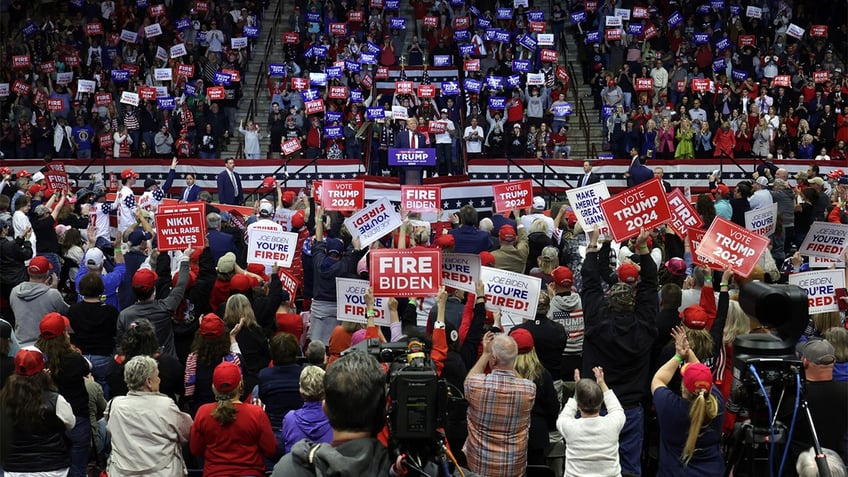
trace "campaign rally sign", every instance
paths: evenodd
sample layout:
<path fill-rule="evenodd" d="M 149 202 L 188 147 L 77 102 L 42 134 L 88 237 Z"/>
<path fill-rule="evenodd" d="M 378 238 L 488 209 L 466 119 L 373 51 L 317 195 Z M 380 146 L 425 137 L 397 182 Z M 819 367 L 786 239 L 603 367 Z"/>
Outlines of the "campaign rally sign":
<path fill-rule="evenodd" d="M 423 20 L 423 25 L 426 29 L 427 27 L 431 28 L 435 28 L 438 26 L 439 18 L 440 17 L 434 16 L 425 16 Z"/>
<path fill-rule="evenodd" d="M 283 34 L 283 43 L 286 44 L 295 44 L 299 43 L 299 34 L 296 32 L 287 32 Z"/>
<path fill-rule="evenodd" d="M 134 106 L 138 106 L 139 102 L 139 95 L 136 93 L 125 91 L 123 91 L 120 99 L 120 103 L 124 104 L 128 104 Z"/>
<path fill-rule="evenodd" d="M 547 49 L 541 49 L 540 60 L 543 62 L 557 62 L 557 53 L 555 50 Z M 620 35 L 619 37 L 618 39 L 620 39 Z"/>
<path fill-rule="evenodd" d="M 268 67 L 269 67 L 268 76 L 286 76 L 287 73 L 285 64 L 269 64 Z"/>
<path fill-rule="evenodd" d="M 324 131 L 325 137 L 332 139 L 337 139 L 343 137 L 343 132 L 341 126 L 325 126 Z"/>
<path fill-rule="evenodd" d="M 365 247 L 373 243 L 402 225 L 401 215 L 394 209 L 389 199 L 382 197 L 345 220 L 344 223 L 353 238 L 359 238 L 361 247 Z"/>
<path fill-rule="evenodd" d="M 442 253 L 442 284 L 447 287 L 450 287 L 472 293 L 476 293 L 476 284 L 480 277 L 481 260 L 479 254 L 468 254 Z"/>
<path fill-rule="evenodd" d="M 433 212 L 438 211 L 441 207 L 441 188 L 437 186 L 411 186 L 403 185 L 401 188 L 401 199 L 400 204 L 402 208 L 409 212 Z"/>
<path fill-rule="evenodd" d="M 458 30 L 454 31 L 454 40 L 458 42 L 467 41 L 469 41 L 471 37 L 469 30 Z"/>
<path fill-rule="evenodd" d="M 513 11 L 511 8 L 497 8 L 496 13 L 496 19 L 499 20 L 507 20 L 512 19 Z"/>
<path fill-rule="evenodd" d="M 745 80 L 748 76 L 748 73 L 744 70 L 733 68 L 731 74 L 731 76 L 734 81 L 741 82 Z"/>
<path fill-rule="evenodd" d="M 532 186 L 532 179 L 493 185 L 492 190 L 494 200 L 495 212 L 499 213 L 512 211 L 516 209 L 528 208 L 532 206 L 533 193 Z"/>
<path fill-rule="evenodd" d="M 653 78 L 647 77 L 649 78 L 636 78 L 635 87 L 636 91 L 651 91 L 653 87 Z"/>
<path fill-rule="evenodd" d="M 329 210 L 348 211 L 361 209 L 364 205 L 365 193 L 365 186 L 363 180 L 323 180 L 322 187 L 321 203 L 325 210 Z"/>
<path fill-rule="evenodd" d="M 383 107 L 379 106 L 372 107 L 368 107 L 366 110 L 366 120 L 372 120 L 381 119 L 385 117 L 385 111 Z"/>
<path fill-rule="evenodd" d="M 697 45 L 701 45 L 708 44 L 710 40 L 710 35 L 707 33 L 695 33 L 694 36 L 694 43 Z"/>
<path fill-rule="evenodd" d="M 729 267 L 736 273 L 744 277 L 748 276 L 756 265 L 763 252 L 767 250 L 770 240 L 733 223 L 721 217 L 716 217 L 704 236 L 695 253 L 719 264 L 724 268 Z"/>
<path fill-rule="evenodd" d="M 675 189 L 672 193 L 667 194 L 667 199 L 672 215 L 669 224 L 676 233 L 681 237 L 686 237 L 689 228 L 701 228 L 704 224 L 703 220 L 683 194 L 679 189 Z"/>
<path fill-rule="evenodd" d="M 170 54 L 170 58 L 178 58 L 187 55 L 187 50 L 184 43 L 180 43 L 171 47 L 169 52 Z"/>
<path fill-rule="evenodd" d="M 434 98 L 436 95 L 436 90 L 435 85 L 431 84 L 427 85 L 422 84 L 418 86 L 418 98 Z"/>
<path fill-rule="evenodd" d="M 436 166 L 436 148 L 430 148 L 406 149 L 393 148 L 389 148 L 388 153 L 388 166 Z"/>
<path fill-rule="evenodd" d="M 393 105 L 391 108 L 391 118 L 396 119 L 404 120 L 408 119 L 408 111 L 406 107 L 398 105 Z"/>
<path fill-rule="evenodd" d="M 63 162 L 50 162 L 42 171 L 45 177 L 49 189 L 56 191 L 69 191 L 68 182 L 68 178 Z"/>
<path fill-rule="evenodd" d="M 810 30 L 810 37 L 828 37 L 828 25 L 811 25 Z"/>
<path fill-rule="evenodd" d="M 290 267 L 294 258 L 298 239 L 298 233 L 281 231 L 276 228 L 277 223 L 269 222 L 276 226 L 264 228 L 261 220 L 247 229 L 248 248 L 247 263 L 258 263 L 270 266 L 277 265 L 284 267 Z"/>
<path fill-rule="evenodd" d="M 195 203 L 170 206 L 160 205 L 155 216 L 157 243 L 158 250 L 165 251 L 184 250 L 188 248 L 198 249 L 203 247 L 205 241 L 206 231 L 205 205 Z"/>
<path fill-rule="evenodd" d="M 814 71 L 812 75 L 813 77 L 814 83 L 818 84 L 827 83 L 830 79 L 830 70 L 824 70 L 822 71 Z"/>
<path fill-rule="evenodd" d="M 510 88 L 520 88 L 521 82 L 521 76 L 518 74 L 509 75 L 506 79 L 507 86 Z"/>
<path fill-rule="evenodd" d="M 464 70 L 467 71 L 473 72 L 474 71 L 480 71 L 480 60 L 478 59 L 468 59 L 464 61 Z"/>
<path fill-rule="evenodd" d="M 586 11 L 579 11 L 577 12 L 571 13 L 571 18 L 572 24 L 576 24 L 584 22 L 587 20 L 587 15 Z"/>
<path fill-rule="evenodd" d="M 598 227 L 600 233 L 606 236 L 609 234 L 609 229 L 606 223 L 606 220 L 600 208 L 600 203 L 604 200 L 609 198 L 610 196 L 606 183 L 603 181 L 578 188 L 567 190 L 566 193 L 569 203 L 584 231 L 591 231 Z"/>
<path fill-rule="evenodd" d="M 778 75 L 773 78 L 772 83 L 772 87 L 789 87 L 791 83 L 791 75 Z"/>
<path fill-rule="evenodd" d="M 127 70 L 122 70 L 114 69 L 110 71 L 111 77 L 114 82 L 125 82 L 129 81 L 130 76 L 130 72 Z"/>
<path fill-rule="evenodd" d="M 691 256 L 693 265 L 720 271 L 723 267 L 706 257 L 700 255 L 696 252 L 706 233 L 706 230 L 701 229 L 689 228 L 687 232 L 686 240 L 692 253 Z"/>
<path fill-rule="evenodd" d="M 413 81 L 395 81 L 395 91 L 399 94 L 412 94 L 414 85 Z"/>
<path fill-rule="evenodd" d="M 836 289 L 845 289 L 845 279 L 844 270 L 836 269 L 838 270 L 820 270 L 789 274 L 789 284 L 797 285 L 806 292 L 808 299 L 808 313 L 811 314 L 835 311 L 839 311 L 838 298 L 836 294 Z"/>
<path fill-rule="evenodd" d="M 692 78 L 692 90 L 698 92 L 706 92 L 710 91 L 710 86 L 711 80 L 707 79 L 697 78 Z"/>
<path fill-rule="evenodd" d="M 679 25 L 683 22 L 683 18 L 682 14 L 678 11 L 676 11 L 670 15 L 667 20 L 668 25 L 673 28 L 678 26 Z"/>
<path fill-rule="evenodd" d="M 334 122 L 341 122 L 342 118 L 342 112 L 338 111 L 325 111 L 325 123 L 330 124 Z"/>
<path fill-rule="evenodd" d="M 506 97 L 501 97 L 493 96 L 488 98 L 488 108 L 495 110 L 504 110 L 506 107 Z"/>
<path fill-rule="evenodd" d="M 844 269 L 846 264 L 843 261 L 819 257 L 809 257 L 808 264 L 810 268 L 828 268 L 833 267 L 840 268 Z"/>
<path fill-rule="evenodd" d="M 503 323 L 519 324 L 524 319 L 534 320 L 538 303 L 538 299 L 542 286 L 540 278 L 490 267 L 480 266 L 480 279 L 485 283 L 486 309 L 490 311 L 501 311 Z"/>
<path fill-rule="evenodd" d="M 300 90 L 302 91 L 307 90 L 308 86 L 308 79 L 304 78 L 296 77 L 292 77 L 291 80 L 292 90 Z M 301 92 L 302 96 L 305 93 Z M 307 99 L 304 97 L 305 101 Z"/>
<path fill-rule="evenodd" d="M 288 155 L 292 154 L 296 152 L 302 148 L 301 141 L 297 138 L 292 138 L 282 143 L 281 147 L 283 154 Z"/>
<path fill-rule="evenodd" d="M 154 79 L 158 81 L 171 81 L 172 79 L 173 70 L 170 68 L 154 68 Z M 220 73 L 216 73 L 216 80 Z M 228 79 L 229 79 L 229 75 L 225 75 Z M 221 84 L 229 84 L 229 82 Z"/>
<path fill-rule="evenodd" d="M 715 42 L 716 50 L 720 52 L 725 50 L 731 46 L 731 42 L 728 37 L 724 37 L 719 40 Z"/>
<path fill-rule="evenodd" d="M 102 24 L 98 22 L 92 23 L 85 23 L 85 29 L 86 35 L 88 36 L 103 35 L 103 28 Z"/>
<path fill-rule="evenodd" d="M 758 19 L 762 17 L 762 10 L 760 7 L 752 6 L 747 6 L 746 13 L 746 17 L 754 18 L 758 18 Z"/>
<path fill-rule="evenodd" d="M 175 110 L 175 99 L 172 97 L 162 97 L 157 99 L 157 104 L 159 109 L 164 110 Z"/>
<path fill-rule="evenodd" d="M 366 312 L 367 308 L 365 302 L 365 294 L 369 285 L 368 281 L 359 279 L 341 278 L 336 277 L 337 317 L 338 321 L 345 321 L 363 323 L 367 322 Z M 374 319 L 376 326 L 389 326 L 391 322 L 390 310 L 388 306 L 389 297 L 375 297 L 373 309 L 375 313 Z"/>
<path fill-rule="evenodd" d="M 206 89 L 207 96 L 209 100 L 223 100 L 226 98 L 226 94 L 225 90 L 223 86 L 213 86 L 215 87 L 210 87 Z"/>
<path fill-rule="evenodd" d="M 348 90 L 346 86 L 329 86 L 328 97 L 331 99 L 346 99 L 348 95 Z"/>
<path fill-rule="evenodd" d="M 459 83 L 455 81 L 446 81 L 441 84 L 441 91 L 443 95 L 459 95 Z"/>
<path fill-rule="evenodd" d="M 848 225 L 825 222 L 813 222 L 799 250 L 800 253 L 805 256 L 815 256 L 839 260 L 843 257 L 848 239 Z"/>
<path fill-rule="evenodd" d="M 27 68 L 31 66 L 31 59 L 30 55 L 26 54 L 27 55 L 16 55 L 12 56 L 12 64 L 15 69 L 21 68 Z"/>
<path fill-rule="evenodd" d="M 769 237 L 775 233 L 776 227 L 777 205 L 778 204 L 774 203 L 765 207 L 745 212 L 745 220 L 746 228 L 764 237 Z"/>
<path fill-rule="evenodd" d="M 382 248 L 370 251 L 369 276 L 374 296 L 388 297 L 409 296 L 421 297 L 437 295 L 441 284 L 441 249 L 390 249 Z"/>
<path fill-rule="evenodd" d="M 613 237 L 617 242 L 622 242 L 639 233 L 641 228 L 648 229 L 662 225 L 671 219 L 671 211 L 665 195 L 663 184 L 658 177 L 611 197 L 601 202 L 600 206 Z"/>
<path fill-rule="evenodd" d="M 144 27 L 145 34 L 146 38 L 152 38 L 158 36 L 162 34 L 162 29 L 160 23 L 154 23 Z"/>
<path fill-rule="evenodd" d="M 434 58 L 434 66 L 449 66 L 451 63 L 451 56 L 449 55 L 435 55 Z"/>
<path fill-rule="evenodd" d="M 754 35 L 739 35 L 738 38 L 738 43 L 740 47 L 749 46 L 754 46 L 756 42 L 756 36 Z"/>
<path fill-rule="evenodd" d="M 138 91 L 140 99 L 145 101 L 150 100 L 155 100 L 157 96 L 157 92 L 155 88 L 146 86 L 139 86 Z"/>
<path fill-rule="evenodd" d="M 305 111 L 307 115 L 315 114 L 317 113 L 321 113 L 325 111 L 325 107 L 323 99 L 316 99 L 314 100 L 308 101 L 304 103 Z"/>
<path fill-rule="evenodd" d="M 638 36 L 643 34 L 643 25 L 640 23 L 629 23 L 627 26 L 627 32 L 628 34 Z"/>
<path fill-rule="evenodd" d="M 64 104 L 63 100 L 60 98 L 47 98 L 46 102 L 46 106 L 47 110 L 51 112 L 55 112 L 62 111 Z"/>
<path fill-rule="evenodd" d="M 647 7 L 643 6 L 634 6 L 632 12 L 632 18 L 646 19 L 651 18 Z"/>
<path fill-rule="evenodd" d="M 724 57 L 720 57 L 713 60 L 713 64 L 712 67 L 714 72 L 718 72 L 726 69 L 727 63 L 726 59 Z"/>

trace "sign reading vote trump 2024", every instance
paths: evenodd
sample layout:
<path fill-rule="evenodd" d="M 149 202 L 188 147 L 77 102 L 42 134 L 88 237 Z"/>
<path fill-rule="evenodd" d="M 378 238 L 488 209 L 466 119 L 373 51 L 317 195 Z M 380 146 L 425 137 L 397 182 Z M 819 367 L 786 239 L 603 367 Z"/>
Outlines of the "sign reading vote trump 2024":
<path fill-rule="evenodd" d="M 345 321 L 365 323 L 367 319 L 366 316 L 366 305 L 364 296 L 369 286 L 369 282 L 365 280 L 342 278 L 336 278 L 337 314 L 337 319 L 341 321 Z M 378 326 L 389 326 L 391 322 L 390 315 L 390 311 L 388 305 L 389 299 L 382 297 L 375 297 L 374 307 L 375 315 L 375 324 Z"/>
<path fill-rule="evenodd" d="M 775 233 L 776 227 L 777 205 L 778 204 L 774 203 L 765 207 L 752 210 L 745 212 L 745 218 L 746 228 L 764 237 L 768 237 Z"/>
<path fill-rule="evenodd" d="M 641 228 L 650 229 L 664 224 L 671 219 L 671 213 L 663 185 L 658 177 L 602 201 L 600 207 L 614 239 L 619 242 L 623 242 L 639 233 Z"/>
<path fill-rule="evenodd" d="M 436 148 L 431 148 L 406 149 L 388 148 L 388 166 L 436 166 Z"/>
<path fill-rule="evenodd" d="M 517 209 L 529 208 L 532 204 L 533 193 L 531 180 L 520 181 L 494 185 L 492 187 L 495 210 L 496 213 L 508 212 Z"/>
<path fill-rule="evenodd" d="M 486 299 L 486 309 L 492 311 L 501 311 L 505 324 L 513 321 L 513 325 L 518 324 L 524 319 L 534 319 L 536 312 L 541 286 L 540 278 L 490 267 L 480 266 L 481 279 L 484 283 Z M 512 316 L 519 318 L 515 321 Z"/>
<path fill-rule="evenodd" d="M 835 293 L 837 289 L 845 288 L 845 281 L 844 270 L 819 270 L 793 274 L 789 274 L 789 283 L 796 285 L 805 290 L 808 296 L 809 310 L 810 314 L 834 311 L 839 311 L 838 302 L 838 298 Z"/>
<path fill-rule="evenodd" d="M 155 216 L 158 250 L 165 251 L 184 250 L 188 248 L 202 248 L 205 240 L 206 231 L 205 204 L 186 204 L 174 206 L 160 206 Z"/>
<path fill-rule="evenodd" d="M 321 180 L 321 197 L 320 201 L 324 210 L 350 211 L 364 208 L 365 190 L 364 180 Z"/>
<path fill-rule="evenodd" d="M 756 265 L 761 255 L 767 248 L 770 241 L 760 235 L 739 226 L 721 217 L 716 217 L 704 236 L 696 251 L 697 255 L 708 258 L 712 262 L 717 263 L 724 267 L 730 267 L 736 273 L 744 277 L 748 276 Z"/>
<path fill-rule="evenodd" d="M 389 200 L 383 197 L 369 205 L 369 206 L 350 217 L 345 219 L 344 223 L 353 238 L 359 238 L 361 247 L 365 247 L 376 241 L 381 237 L 394 230 L 402 224 L 401 218 L 389 201 Z M 322 185 L 327 182 L 322 180 Z"/>
<path fill-rule="evenodd" d="M 481 263 L 480 256 L 476 254 L 468 254 L 444 253 L 442 256 L 442 282 L 446 287 L 450 287 L 472 293 L 476 293 L 476 283 L 480 278 L 480 269 Z"/>
<path fill-rule="evenodd" d="M 592 231 L 597 227 L 600 234 L 607 236 L 610 232 L 599 204 L 605 199 L 611 197 L 605 182 L 599 182 L 582 187 L 573 189 L 566 191 L 567 198 L 580 224 L 584 231 Z"/>
<path fill-rule="evenodd" d="M 437 294 L 441 283 L 442 264 L 441 259 L 441 251 L 437 249 L 377 249 L 369 252 L 370 258 L 369 277 L 374 296 L 391 297 L 403 296 L 412 297 L 432 296 Z"/>
<path fill-rule="evenodd" d="M 272 266 L 276 264 L 282 267 L 291 267 L 297 245 L 298 234 L 279 230 L 275 227 L 263 228 L 261 221 L 248 227 L 248 248 L 247 263 L 258 263 Z"/>
<path fill-rule="evenodd" d="M 799 250 L 800 253 L 805 256 L 814 256 L 839 260 L 841 259 L 848 244 L 848 225 L 825 222 L 813 222 Z"/>

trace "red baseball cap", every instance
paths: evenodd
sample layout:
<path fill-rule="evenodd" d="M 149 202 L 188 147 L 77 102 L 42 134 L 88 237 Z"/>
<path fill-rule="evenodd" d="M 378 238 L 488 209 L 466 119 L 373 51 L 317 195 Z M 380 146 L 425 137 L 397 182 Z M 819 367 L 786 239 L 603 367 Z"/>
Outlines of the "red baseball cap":
<path fill-rule="evenodd" d="M 721 183 L 718 183 L 715 188 L 711 190 L 711 193 L 715 194 L 717 193 L 723 196 L 725 196 L 729 195 L 729 189 L 725 184 Z"/>
<path fill-rule="evenodd" d="M 301 228 L 305 225 L 305 212 L 302 210 L 298 210 L 292 217 L 291 222 L 292 227 L 295 231 Z"/>
<path fill-rule="evenodd" d="M 16 177 L 18 178 L 25 177 L 31 177 L 32 174 L 31 174 L 27 171 L 23 169 L 21 169 L 16 173 Z"/>
<path fill-rule="evenodd" d="M 682 367 L 681 372 L 684 386 L 691 394 L 696 394 L 700 389 L 710 393 L 713 383 L 713 377 L 712 373 L 708 367 L 701 363 L 688 363 Z"/>
<path fill-rule="evenodd" d="M 269 277 L 265 273 L 265 266 L 261 264 L 256 263 L 252 263 L 247 265 L 247 272 L 253 273 L 260 276 L 264 282 L 269 282 Z"/>
<path fill-rule="evenodd" d="M 500 241 L 505 242 L 513 242 L 516 238 L 516 233 L 515 228 L 510 225 L 502 225 L 499 231 L 499 237 Z"/>
<path fill-rule="evenodd" d="M 638 280 L 639 274 L 639 270 L 637 266 L 631 263 L 627 262 L 620 266 L 617 270 L 619 281 L 628 284 L 635 284 Z"/>
<path fill-rule="evenodd" d="M 243 274 L 235 274 L 230 280 L 230 291 L 246 292 L 252 288 L 251 280 L 247 275 Z"/>
<path fill-rule="evenodd" d="M 288 205 L 292 204 L 295 200 L 295 192 L 293 191 L 285 191 L 282 196 L 282 199 L 284 203 Z"/>
<path fill-rule="evenodd" d="M 36 256 L 30 260 L 27 270 L 30 275 L 45 275 L 51 270 L 52 266 L 48 259 L 43 256 Z"/>
<path fill-rule="evenodd" d="M 135 288 L 145 290 L 149 290 L 153 288 L 159 276 L 153 271 L 146 268 L 137 270 L 132 279 L 132 287 Z"/>
<path fill-rule="evenodd" d="M 202 317 L 200 321 L 199 332 L 202 337 L 208 339 L 218 338 L 223 335 L 226 329 L 224 322 L 219 316 L 214 313 L 208 313 Z"/>
<path fill-rule="evenodd" d="M 20 349 L 15 356 L 14 360 L 15 372 L 17 375 L 24 376 L 32 376 L 42 371 L 45 365 L 43 352 L 39 349 L 33 346 L 29 346 Z"/>
<path fill-rule="evenodd" d="M 522 354 L 526 353 L 530 351 L 534 348 L 534 341 L 533 337 L 530 332 L 525 329 L 521 328 L 517 328 L 512 331 L 510 335 L 515 341 L 518 347 L 518 353 Z"/>
<path fill-rule="evenodd" d="M 28 193 L 32 196 L 40 192 L 44 192 L 47 188 L 48 187 L 35 183 L 37 184 L 33 184 L 28 190 Z"/>
<path fill-rule="evenodd" d="M 69 319 L 57 312 L 52 312 L 43 316 L 39 325 L 40 335 L 46 339 L 53 339 L 61 336 L 69 325 Z"/>
<path fill-rule="evenodd" d="M 455 239 L 453 235 L 449 234 L 439 234 L 433 242 L 433 247 L 446 248 L 453 248 L 455 245 Z"/>
<path fill-rule="evenodd" d="M 571 287 L 574 282 L 573 272 L 567 267 L 563 266 L 557 266 L 551 273 L 552 276 L 556 285 L 564 287 Z"/>
<path fill-rule="evenodd" d="M 131 177 L 137 178 L 140 176 L 131 169 L 124 169 L 121 173 L 121 178 L 123 179 L 127 179 Z"/>
<path fill-rule="evenodd" d="M 682 323 L 689 329 L 698 330 L 706 329 L 711 321 L 707 312 L 701 305 L 694 304 L 685 308 L 680 314 L 680 318 L 682 319 Z"/>
<path fill-rule="evenodd" d="M 218 365 L 213 372 L 213 387 L 220 393 L 229 393 L 237 389 L 242 380 L 241 371 L 238 365 L 228 361 L 225 361 Z"/>
<path fill-rule="evenodd" d="M 493 266 L 496 262 L 496 260 L 492 253 L 488 251 L 482 251 L 479 255 L 481 259 L 481 266 Z"/>

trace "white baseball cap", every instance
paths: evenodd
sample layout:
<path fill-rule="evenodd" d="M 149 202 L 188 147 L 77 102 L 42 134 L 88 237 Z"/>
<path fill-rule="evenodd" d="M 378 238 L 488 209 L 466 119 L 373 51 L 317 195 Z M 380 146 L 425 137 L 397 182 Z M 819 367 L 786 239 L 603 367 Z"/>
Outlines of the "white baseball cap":
<path fill-rule="evenodd" d="M 86 252 L 84 261 L 86 268 L 91 269 L 97 270 L 101 268 L 103 264 L 104 258 L 104 253 L 97 247 L 90 249 Z"/>
<path fill-rule="evenodd" d="M 535 210 L 544 210 L 546 206 L 545 201 L 542 197 L 533 197 L 532 208 Z"/>

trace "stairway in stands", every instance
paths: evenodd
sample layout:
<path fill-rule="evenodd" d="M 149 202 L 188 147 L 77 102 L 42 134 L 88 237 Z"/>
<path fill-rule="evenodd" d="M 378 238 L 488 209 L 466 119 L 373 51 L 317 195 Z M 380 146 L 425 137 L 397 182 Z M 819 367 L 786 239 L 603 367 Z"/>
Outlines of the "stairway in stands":
<path fill-rule="evenodd" d="M 591 91 L 590 85 L 583 83 L 583 69 L 580 60 L 580 50 L 582 46 L 571 33 L 571 29 L 567 28 L 565 45 L 566 55 L 565 59 L 560 49 L 560 58 L 565 60 L 569 66 L 570 84 L 567 100 L 572 102 L 574 113 L 569 120 L 569 144 L 571 148 L 571 158 L 577 160 L 586 158 L 595 159 L 598 153 L 602 153 L 602 128 L 599 118 L 599 111 L 593 107 L 593 101 L 590 95 Z M 585 112 L 584 121 L 580 120 L 580 101 Z M 585 137 L 585 133 L 588 129 L 588 145 Z M 567 25 L 571 23 L 569 18 Z"/>

